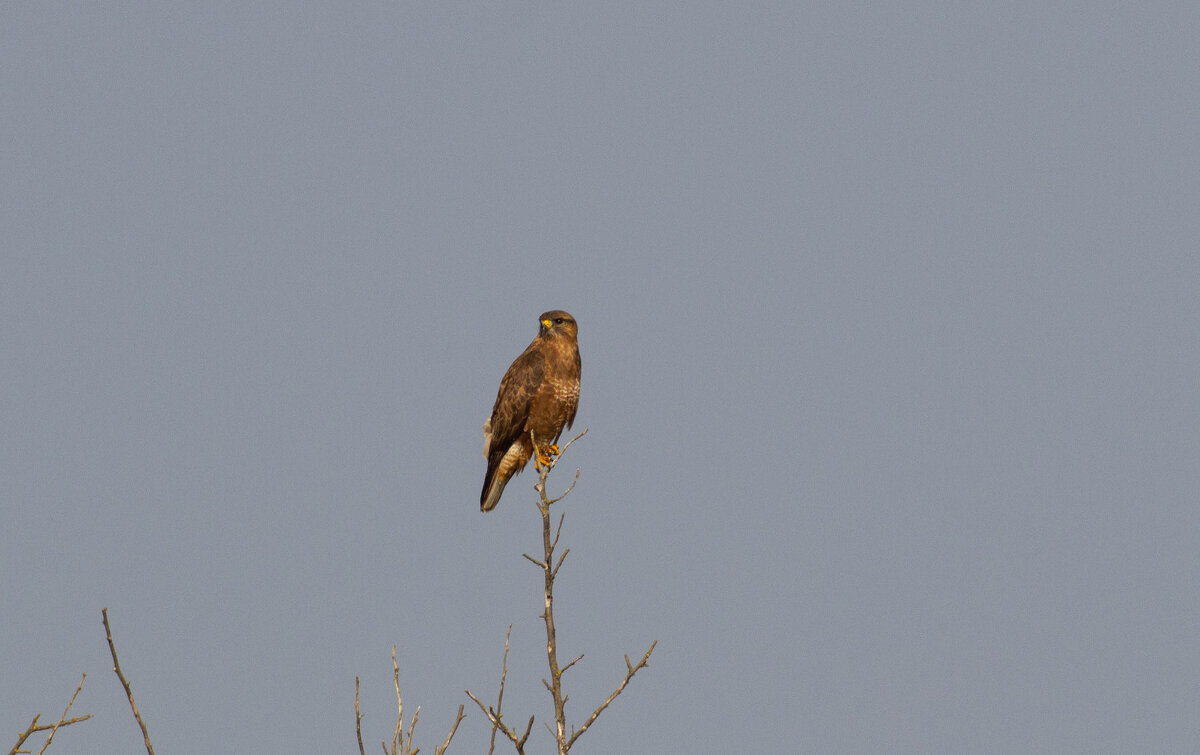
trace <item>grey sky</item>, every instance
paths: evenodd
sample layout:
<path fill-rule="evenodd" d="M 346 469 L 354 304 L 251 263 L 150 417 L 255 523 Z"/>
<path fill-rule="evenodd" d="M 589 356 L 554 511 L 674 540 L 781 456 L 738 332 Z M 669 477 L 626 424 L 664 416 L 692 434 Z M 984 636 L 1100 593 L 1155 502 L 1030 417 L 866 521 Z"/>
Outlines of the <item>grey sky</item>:
<path fill-rule="evenodd" d="M 55 716 L 86 670 L 77 710 L 97 717 L 58 735 L 52 751 L 134 752 L 141 741 L 107 657 L 99 609 L 108 605 L 120 653 L 158 752 L 352 752 L 354 676 L 362 676 L 365 737 L 376 743 L 392 730 L 390 645 L 398 645 L 406 704 L 423 706 L 417 740 L 431 753 L 468 689 L 493 696 L 507 623 L 514 623 L 506 710 L 548 721 L 538 571 L 520 556 L 540 543 L 530 471 L 510 484 L 496 513 L 479 514 L 481 427 L 505 368 L 535 334 L 537 313 L 561 306 L 579 319 L 584 372 L 577 426 L 591 430 L 566 458 L 583 473 L 567 511 L 558 610 L 563 655 L 587 654 L 566 678 L 569 717 L 578 723 L 622 676 L 623 658 L 660 641 L 651 665 L 581 741 L 580 752 L 1187 752 L 1200 740 L 1200 463 L 1200 86 L 1200 9 L 1169 3 L 421 5 L 6 3 L 0 11 L 0 351 L 0 727 L 20 731 L 35 711 Z M 484 717 L 469 708 L 451 753 L 486 750 Z"/>

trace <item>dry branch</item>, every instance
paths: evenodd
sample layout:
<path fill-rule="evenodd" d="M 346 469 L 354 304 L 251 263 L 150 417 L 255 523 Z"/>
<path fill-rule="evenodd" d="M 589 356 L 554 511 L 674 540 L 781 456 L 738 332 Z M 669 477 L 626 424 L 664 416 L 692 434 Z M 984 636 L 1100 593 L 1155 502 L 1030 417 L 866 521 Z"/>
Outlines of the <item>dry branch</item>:
<path fill-rule="evenodd" d="M 414 711 L 406 732 L 404 726 L 404 708 L 399 679 L 399 669 L 395 645 L 391 652 L 393 671 L 393 681 L 397 704 L 397 716 L 393 731 L 392 743 L 390 751 L 386 741 L 381 741 L 381 747 L 385 755 L 419 755 L 421 747 L 414 747 L 414 733 L 420 711 L 419 705 Z M 365 755 L 362 735 L 360 703 L 360 678 L 355 678 L 355 704 L 356 734 L 360 755 Z M 456 718 L 442 744 L 435 747 L 435 755 L 443 755 L 449 747 L 459 725 L 464 718 L 464 706 L 460 704 Z"/>
<path fill-rule="evenodd" d="M 495 711 L 498 718 L 502 713 L 502 706 L 507 674 L 507 657 L 509 652 L 512 624 L 510 623 L 506 632 L 505 646 L 502 658 L 502 672 Z M 497 726 L 493 724 L 489 745 L 488 755 L 493 755 L 494 751 Z"/>
<path fill-rule="evenodd" d="M 494 728 L 504 733 L 513 745 L 519 755 L 524 755 L 524 746 L 530 734 L 535 717 L 531 716 L 524 734 L 519 735 L 504 723 L 499 713 L 494 709 L 485 705 L 468 690 L 464 690 L 468 696 L 480 709 L 492 724 Z"/>
<path fill-rule="evenodd" d="M 558 662 L 556 627 L 554 617 L 554 583 L 570 549 L 565 549 L 555 558 L 566 515 L 561 513 L 557 525 L 552 531 L 550 512 L 552 505 L 562 500 L 573 491 L 580 477 L 580 468 L 576 469 L 573 481 L 561 495 L 552 498 L 546 495 L 547 476 L 571 445 L 588 433 L 585 429 L 552 454 L 544 455 L 537 439 L 533 437 L 535 465 L 539 476 L 534 488 L 539 494 L 537 505 L 542 521 L 543 554 L 539 559 L 526 553 L 521 555 L 542 571 L 544 588 L 544 610 L 542 616 L 545 625 L 547 657 L 550 674 L 542 683 L 551 694 L 554 708 L 554 728 L 547 725 L 547 729 L 555 739 L 558 755 L 567 755 L 576 741 L 598 718 L 603 711 L 623 692 L 638 670 L 647 666 L 657 641 L 653 642 L 637 664 L 632 664 L 626 655 L 626 674 L 614 690 L 589 716 L 579 728 L 567 735 L 565 706 L 569 699 L 562 687 L 562 675 L 583 658 L 583 653 L 561 667 Z M 506 638 L 499 694 L 495 708 L 487 706 L 468 690 L 464 691 L 492 723 L 492 738 L 488 754 L 493 755 L 496 731 L 502 732 L 514 746 L 518 754 L 522 755 L 534 721 L 532 715 L 522 736 L 504 722 L 501 709 L 507 673 L 507 659 L 511 624 Z M 548 458 L 548 462 L 540 463 L 542 458 Z"/>
<path fill-rule="evenodd" d="M 403 704 L 399 682 L 399 671 L 395 647 L 394 644 L 391 651 L 394 679 L 394 686 L 397 702 L 397 718 L 393 734 L 391 755 L 416 755 L 420 748 L 413 750 L 413 734 L 420 710 L 419 705 L 414 712 L 409 727 L 407 735 L 407 747 L 403 725 L 404 717 Z M 384 744 L 384 753 L 388 755 L 386 744 Z"/>
<path fill-rule="evenodd" d="M 507 629 L 504 653 L 502 659 L 502 672 L 497 701 L 495 708 L 486 706 L 468 690 L 464 692 L 473 700 L 492 724 L 492 732 L 489 746 L 488 755 L 493 755 L 495 744 L 495 733 L 500 730 L 514 746 L 519 755 L 524 755 L 524 746 L 530 734 L 534 719 L 531 715 L 524 735 L 519 735 L 502 721 L 502 707 L 507 674 L 507 658 L 512 627 L 511 623 Z"/>
<path fill-rule="evenodd" d="M 539 495 L 538 508 L 542 521 L 543 557 L 538 560 L 524 553 L 526 558 L 542 569 L 544 586 L 544 620 L 546 632 L 547 659 L 551 678 L 542 681 L 553 700 L 555 719 L 554 729 L 547 727 L 555 737 L 558 755 L 567 755 L 575 742 L 597 719 L 604 710 L 622 693 L 637 671 L 646 666 L 656 645 L 656 640 L 636 665 L 631 664 L 626 656 L 627 674 L 616 688 L 590 715 L 579 729 L 567 735 L 565 706 L 570 697 L 562 689 L 562 675 L 583 658 L 582 653 L 561 668 L 558 662 L 556 629 L 553 610 L 554 599 L 553 590 L 556 577 L 570 549 L 564 549 L 556 560 L 555 555 L 561 536 L 565 514 L 561 514 L 552 536 L 550 511 L 553 504 L 559 502 L 572 492 L 580 477 L 579 467 L 570 486 L 560 495 L 552 499 L 546 495 L 546 482 L 550 472 L 572 444 L 587 433 L 586 428 L 562 447 L 558 455 L 551 458 L 547 464 L 539 466 L 539 482 L 534 486 Z"/>
<path fill-rule="evenodd" d="M 364 746 L 362 736 L 361 726 L 362 716 L 360 710 L 360 680 L 356 675 L 355 682 L 355 702 L 356 732 L 359 751 L 360 755 L 365 755 Z"/>
<path fill-rule="evenodd" d="M 443 755 L 449 747 L 451 741 L 460 723 L 465 717 L 463 704 L 459 704 L 456 718 L 442 745 L 435 747 L 435 755 Z"/>
<path fill-rule="evenodd" d="M 658 641 L 654 640 L 637 665 L 631 665 L 627 654 L 625 658 L 627 673 L 621 682 L 605 701 L 600 704 L 578 730 L 574 731 L 567 743 L 567 749 L 584 733 L 608 706 L 625 688 L 638 670 L 648 666 L 649 659 Z"/>
<path fill-rule="evenodd" d="M 10 751 L 9 755 L 16 755 L 30 752 L 21 748 L 31 735 L 38 733 L 48 731 L 49 734 L 38 755 L 46 752 L 50 745 L 57 730 L 66 726 L 93 718 L 91 714 L 69 718 L 67 716 L 86 679 L 86 673 L 84 673 L 75 691 L 59 719 L 53 725 L 39 725 L 40 713 L 35 715 L 27 729 L 20 733 L 16 742 Z"/>
<path fill-rule="evenodd" d="M 148 755 L 154 755 L 154 750 L 150 741 L 147 728 L 139 712 L 131 690 L 130 684 L 122 672 L 118 660 L 107 615 L 107 607 L 102 609 L 103 624 L 106 630 L 106 636 L 114 666 L 114 670 L 122 684 L 136 720 L 143 734 L 144 742 Z"/>
<path fill-rule="evenodd" d="M 50 732 L 38 754 L 41 755 L 49 748 L 57 731 L 63 724 L 81 689 L 86 678 L 86 673 L 83 673 L 75 691 L 70 699 L 59 720 L 51 727 Z"/>

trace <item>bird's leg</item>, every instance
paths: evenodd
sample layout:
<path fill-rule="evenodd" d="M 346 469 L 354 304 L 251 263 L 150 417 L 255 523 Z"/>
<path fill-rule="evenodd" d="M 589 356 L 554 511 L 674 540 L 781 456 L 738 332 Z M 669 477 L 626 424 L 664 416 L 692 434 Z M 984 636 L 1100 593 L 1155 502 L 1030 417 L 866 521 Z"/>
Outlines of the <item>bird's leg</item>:
<path fill-rule="evenodd" d="M 531 441 L 533 442 L 534 450 L 535 469 L 540 470 L 542 466 L 550 467 L 554 459 L 560 452 L 559 447 L 555 444 L 551 444 L 543 447 L 539 445 L 531 432 Z"/>

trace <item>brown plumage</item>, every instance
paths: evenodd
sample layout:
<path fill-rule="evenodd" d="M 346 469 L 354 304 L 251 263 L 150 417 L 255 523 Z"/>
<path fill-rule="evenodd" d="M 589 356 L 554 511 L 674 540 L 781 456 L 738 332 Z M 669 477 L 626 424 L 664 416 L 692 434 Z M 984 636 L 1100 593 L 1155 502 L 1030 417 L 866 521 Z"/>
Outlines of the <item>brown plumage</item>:
<path fill-rule="evenodd" d="M 534 452 L 531 432 L 540 449 L 556 443 L 564 428 L 571 428 L 578 405 L 581 365 L 577 341 L 577 324 L 571 315 L 560 309 L 541 314 L 539 333 L 523 353 L 514 360 L 502 379 L 490 419 L 484 425 L 484 456 L 487 460 L 487 469 L 481 496 L 481 511 L 490 511 L 496 506 L 508 481 L 525 467 Z"/>

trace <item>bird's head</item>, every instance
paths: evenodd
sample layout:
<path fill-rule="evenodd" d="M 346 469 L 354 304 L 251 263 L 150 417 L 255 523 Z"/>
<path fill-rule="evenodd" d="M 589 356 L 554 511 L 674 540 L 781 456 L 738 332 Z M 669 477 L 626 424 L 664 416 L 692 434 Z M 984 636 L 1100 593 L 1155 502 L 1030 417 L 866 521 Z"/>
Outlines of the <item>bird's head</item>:
<path fill-rule="evenodd" d="M 560 310 L 553 310 L 543 313 L 539 318 L 539 336 L 544 337 L 568 337 L 574 339 L 577 335 L 577 324 L 573 317 L 567 312 Z"/>

